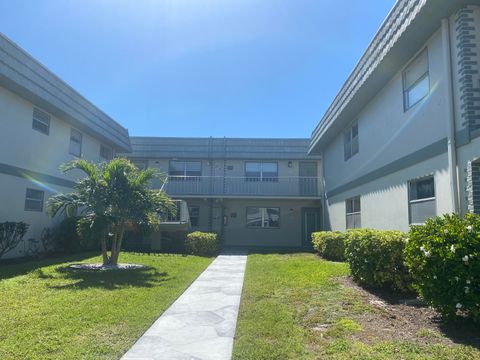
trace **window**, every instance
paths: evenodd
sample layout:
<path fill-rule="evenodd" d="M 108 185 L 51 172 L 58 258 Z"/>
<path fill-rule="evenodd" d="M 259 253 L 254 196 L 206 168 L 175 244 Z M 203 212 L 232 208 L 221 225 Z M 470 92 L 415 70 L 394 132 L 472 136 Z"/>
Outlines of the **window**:
<path fill-rule="evenodd" d="M 436 216 L 436 204 L 434 180 L 434 176 L 431 176 L 420 179 L 409 181 L 409 208 L 410 224 L 423 224 L 428 218 Z"/>
<path fill-rule="evenodd" d="M 110 161 L 113 157 L 113 152 L 112 148 L 106 146 L 102 144 L 100 144 L 100 157 L 105 160 L 108 161 Z"/>
<path fill-rule="evenodd" d="M 70 144 L 69 149 L 69 153 L 77 157 L 81 157 L 82 145 L 82 134 L 78 131 L 74 129 L 71 129 Z"/>
<path fill-rule="evenodd" d="M 358 153 L 359 149 L 358 127 L 358 123 L 356 121 L 351 127 L 344 132 L 344 157 L 345 161 L 349 159 L 354 155 Z"/>
<path fill-rule="evenodd" d="M 43 210 L 44 195 L 44 191 L 37 190 L 35 189 L 27 188 L 26 191 L 25 206 L 25 210 L 28 211 L 35 211 L 42 212 Z"/>
<path fill-rule="evenodd" d="M 199 206 L 190 206 L 188 207 L 189 213 L 191 226 L 194 227 L 198 227 L 199 225 L 199 220 L 200 210 Z"/>
<path fill-rule="evenodd" d="M 429 78 L 428 53 L 426 49 L 422 53 L 413 60 L 403 72 L 404 109 L 405 111 L 407 110 L 416 104 L 429 94 L 430 89 Z"/>
<path fill-rule="evenodd" d="M 50 115 L 38 109 L 34 108 L 33 110 L 32 129 L 36 130 L 44 134 L 49 135 L 50 121 Z"/>
<path fill-rule="evenodd" d="M 148 165 L 148 161 L 146 160 L 131 160 L 132 164 L 134 164 L 139 170 L 143 170 L 147 169 Z"/>
<path fill-rule="evenodd" d="M 185 180 L 186 178 L 193 179 L 201 176 L 202 168 L 201 161 L 182 161 L 172 160 L 169 164 L 169 175 L 174 177 L 170 179 L 180 179 Z"/>
<path fill-rule="evenodd" d="M 274 182 L 278 182 L 278 164 L 275 162 L 245 162 L 245 171 L 246 181 L 251 181 Z"/>
<path fill-rule="evenodd" d="M 251 207 L 247 207 L 247 227 L 256 228 L 279 228 L 280 224 L 280 209 L 278 208 Z"/>
<path fill-rule="evenodd" d="M 358 197 L 351 198 L 346 200 L 346 228 L 349 229 L 356 228 L 360 228 L 361 226 L 361 207 L 360 196 L 356 196 Z"/>

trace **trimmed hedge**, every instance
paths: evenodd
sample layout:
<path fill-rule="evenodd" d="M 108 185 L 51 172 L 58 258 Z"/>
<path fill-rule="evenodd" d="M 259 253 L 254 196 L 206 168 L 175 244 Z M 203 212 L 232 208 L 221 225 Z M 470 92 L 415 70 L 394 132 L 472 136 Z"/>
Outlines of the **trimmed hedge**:
<path fill-rule="evenodd" d="M 336 261 L 345 261 L 345 244 L 346 234 L 339 231 L 324 231 L 312 233 L 312 241 L 314 249 L 319 253 L 319 255 L 326 259 Z"/>
<path fill-rule="evenodd" d="M 220 247 L 218 236 L 216 233 L 209 233 L 196 231 L 187 235 L 185 243 L 185 249 L 188 254 L 202 256 L 214 256 L 218 254 Z"/>
<path fill-rule="evenodd" d="M 410 269 L 415 287 L 426 302 L 435 308 L 446 318 L 452 318 L 458 315 L 466 316 L 476 321 L 480 321 L 480 215 L 467 214 L 463 220 L 457 215 L 447 215 L 430 219 L 422 226 L 412 226 L 406 245 L 405 254 L 406 262 Z"/>
<path fill-rule="evenodd" d="M 405 244 L 406 234 L 399 231 L 386 231 L 370 229 L 356 229 L 347 231 L 346 248 L 346 258 L 349 263 L 353 279 L 360 284 L 365 286 L 374 288 L 387 287 L 404 292 L 411 290 L 411 278 L 404 262 L 403 252 Z"/>

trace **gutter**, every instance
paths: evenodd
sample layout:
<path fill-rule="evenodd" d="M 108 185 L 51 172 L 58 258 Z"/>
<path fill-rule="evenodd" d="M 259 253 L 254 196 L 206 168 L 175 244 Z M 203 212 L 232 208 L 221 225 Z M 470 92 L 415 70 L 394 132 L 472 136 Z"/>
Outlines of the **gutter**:
<path fill-rule="evenodd" d="M 447 110 L 447 135 L 448 161 L 450 180 L 452 208 L 452 212 L 459 214 L 459 196 L 458 179 L 457 156 L 457 149 L 455 139 L 455 114 L 453 84 L 453 74 L 452 63 L 450 23 L 448 18 L 444 18 L 442 21 L 442 27 L 443 59 L 446 83 L 445 90 L 446 90 Z"/>

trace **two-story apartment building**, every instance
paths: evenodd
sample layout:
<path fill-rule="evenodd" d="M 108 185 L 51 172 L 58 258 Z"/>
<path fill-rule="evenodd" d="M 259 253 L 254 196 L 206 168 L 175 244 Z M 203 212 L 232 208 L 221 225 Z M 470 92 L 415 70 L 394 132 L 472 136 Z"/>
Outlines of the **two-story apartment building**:
<path fill-rule="evenodd" d="M 22 256 L 27 250 L 27 239 L 32 238 L 38 239 L 43 228 L 52 226 L 52 221 L 46 213 L 45 204 L 48 197 L 57 192 L 71 192 L 77 173 L 64 174 L 58 169 L 61 164 L 80 157 L 96 162 L 109 160 L 118 152 L 130 151 L 128 131 L 84 98 L 6 37 L 0 34 L 0 221 L 25 221 L 30 227 L 22 244 L 5 256 L 7 257 Z"/>
<path fill-rule="evenodd" d="M 322 156 L 325 213 L 324 218 L 326 228 L 337 230 L 358 227 L 407 230 L 410 224 L 423 223 L 427 217 L 453 212 L 463 213 L 480 211 L 480 1 L 446 0 L 399 0 L 389 14 L 371 43 L 312 134 L 309 154 Z"/>
<path fill-rule="evenodd" d="M 165 183 L 158 183 L 153 186 L 163 188 L 172 198 L 184 200 L 188 205 L 191 230 L 214 231 L 222 235 L 224 246 L 263 247 L 283 247 L 298 248 L 310 245 L 310 233 L 321 228 L 321 185 L 319 180 L 321 168 L 319 158 L 307 156 L 309 139 L 259 139 L 131 137 L 132 153 L 126 155 L 140 167 L 156 167 L 166 177 Z"/>

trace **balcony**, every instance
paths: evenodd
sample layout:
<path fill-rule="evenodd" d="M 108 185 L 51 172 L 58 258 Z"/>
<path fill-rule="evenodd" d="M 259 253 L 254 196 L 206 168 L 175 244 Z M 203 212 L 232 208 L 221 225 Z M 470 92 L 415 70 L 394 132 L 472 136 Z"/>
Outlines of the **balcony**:
<path fill-rule="evenodd" d="M 196 176 L 168 176 L 162 188 L 169 196 L 185 196 L 200 197 L 204 196 L 213 197 L 284 197 L 307 198 L 320 198 L 319 183 L 317 177 L 273 177 L 269 178 L 249 177 Z"/>

